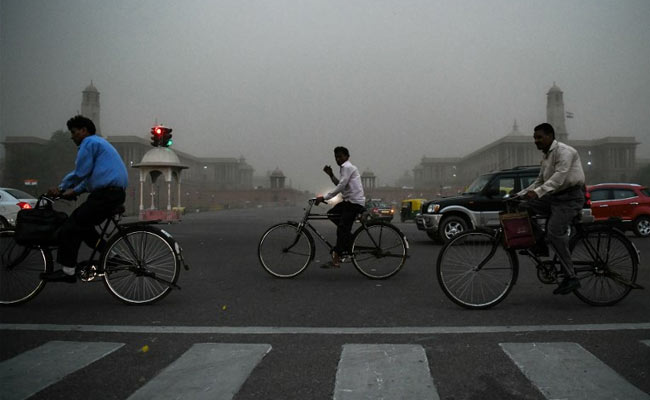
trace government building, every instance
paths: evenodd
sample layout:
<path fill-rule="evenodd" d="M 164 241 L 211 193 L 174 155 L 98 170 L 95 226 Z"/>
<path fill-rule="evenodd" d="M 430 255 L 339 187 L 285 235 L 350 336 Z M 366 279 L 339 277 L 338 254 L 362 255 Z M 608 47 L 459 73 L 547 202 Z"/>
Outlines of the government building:
<path fill-rule="evenodd" d="M 515 121 L 511 132 L 499 139 L 462 157 L 452 158 L 437 158 L 423 157 L 419 164 L 413 170 L 415 188 L 420 190 L 435 189 L 442 195 L 449 195 L 460 191 L 478 176 L 487 172 L 518 166 L 540 165 L 542 154 L 533 143 L 532 132 L 521 133 Z M 613 136 L 590 140 L 570 140 L 566 127 L 566 117 L 562 90 L 554 84 L 547 93 L 547 121 L 555 128 L 557 141 L 569 144 L 579 152 L 588 185 L 605 182 L 628 182 L 633 180 L 639 167 L 636 157 L 636 148 L 638 144 L 635 137 Z"/>
<path fill-rule="evenodd" d="M 164 148 L 170 155 L 162 160 L 172 160 L 177 166 L 169 181 L 163 172 L 151 171 L 143 180 L 140 168 L 147 165 L 153 153 L 161 153 L 163 148 L 153 148 L 147 139 L 149 132 L 139 136 L 104 136 L 118 151 L 127 167 L 129 175 L 129 184 L 125 206 L 129 216 L 143 213 L 141 208 L 163 210 L 171 206 L 187 212 L 233 208 L 295 204 L 309 195 L 285 186 L 285 176 L 279 168 L 263 177 L 254 177 L 254 170 L 244 157 L 198 157 L 172 148 Z M 48 188 L 57 186 L 63 176 L 74 168 L 75 148 L 66 133 L 64 157 L 54 156 L 55 161 L 45 165 L 45 155 L 52 152 L 52 141 L 32 136 L 8 136 L 4 138 L 5 156 L 0 185 L 16 188 L 36 195 L 46 192 Z M 81 114 L 94 121 L 99 135 L 103 133 L 100 126 L 100 93 L 92 82 L 82 93 Z M 36 182 L 36 186 L 24 186 L 28 183 Z"/>

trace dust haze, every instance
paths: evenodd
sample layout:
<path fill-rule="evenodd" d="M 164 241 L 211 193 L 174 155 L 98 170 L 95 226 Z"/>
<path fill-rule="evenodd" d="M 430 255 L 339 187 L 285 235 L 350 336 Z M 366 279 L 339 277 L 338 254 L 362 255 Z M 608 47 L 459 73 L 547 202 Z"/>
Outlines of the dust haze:
<path fill-rule="evenodd" d="M 321 166 L 334 163 L 332 149 L 340 144 L 349 148 L 353 164 L 376 173 L 378 185 L 390 185 L 420 162 L 422 157 L 461 157 L 509 133 L 516 119 L 520 131 L 527 133 L 546 118 L 546 93 L 554 82 L 564 91 L 565 108 L 576 116 L 566 122 L 570 139 L 590 139 L 608 136 L 635 136 L 639 142 L 637 157 L 650 159 L 650 4 L 647 0 L 501 1 L 454 1 L 352 0 L 274 1 L 70 0 L 1 0 L 0 5 L 0 137 L 21 135 L 47 138 L 80 109 L 82 90 L 92 81 L 101 93 L 101 132 L 104 136 L 137 135 L 146 138 L 155 120 L 174 128 L 174 148 L 201 157 L 245 157 L 258 176 L 279 167 L 294 188 L 322 192 L 331 185 Z"/>

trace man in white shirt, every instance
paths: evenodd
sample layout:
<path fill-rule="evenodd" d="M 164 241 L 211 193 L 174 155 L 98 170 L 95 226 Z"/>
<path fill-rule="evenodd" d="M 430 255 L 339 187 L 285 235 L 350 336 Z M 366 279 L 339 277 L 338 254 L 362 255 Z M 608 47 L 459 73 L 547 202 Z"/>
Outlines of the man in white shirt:
<path fill-rule="evenodd" d="M 534 140 L 537 148 L 544 153 L 539 177 L 528 187 L 517 194 L 526 197 L 529 201 L 529 206 L 533 212 L 549 216 L 547 228 L 547 236 L 559 259 L 566 275 L 559 287 L 554 290 L 554 294 L 567 294 L 581 287 L 580 283 L 575 274 L 569 248 L 568 228 L 572 220 L 581 212 L 585 199 L 585 177 L 578 152 L 572 147 L 556 140 L 553 127 L 547 123 L 543 123 L 534 128 Z M 548 250 L 542 242 L 543 247 L 537 249 L 544 257 Z"/>
<path fill-rule="evenodd" d="M 349 152 L 347 148 L 340 146 L 334 149 L 335 159 L 340 168 L 340 180 L 334 176 L 331 166 L 327 165 L 322 169 L 330 178 L 332 182 L 336 185 L 336 188 L 324 196 L 320 196 L 316 198 L 316 205 L 324 201 L 331 199 L 341 192 L 343 200 L 328 211 L 329 218 L 337 225 L 337 241 L 332 253 L 332 262 L 324 265 L 325 268 L 336 268 L 340 267 L 340 257 L 350 251 L 352 238 L 351 231 L 355 218 L 365 210 L 365 197 L 360 175 L 359 171 L 353 164 L 349 162 Z"/>

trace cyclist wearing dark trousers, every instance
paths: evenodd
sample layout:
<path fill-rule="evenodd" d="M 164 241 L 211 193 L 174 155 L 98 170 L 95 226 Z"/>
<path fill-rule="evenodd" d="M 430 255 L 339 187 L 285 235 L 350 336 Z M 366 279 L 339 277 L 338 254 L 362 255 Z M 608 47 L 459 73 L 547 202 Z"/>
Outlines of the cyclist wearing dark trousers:
<path fill-rule="evenodd" d="M 75 276 L 78 252 L 82 241 L 91 247 L 101 249 L 104 243 L 94 227 L 109 218 L 112 212 L 124 203 L 128 177 L 126 168 L 120 156 L 114 147 L 103 138 L 95 135 L 96 127 L 90 119 L 78 115 L 67 121 L 67 126 L 71 134 L 71 138 L 78 147 L 74 170 L 65 176 L 59 186 L 48 191 L 48 195 L 72 199 L 85 192 L 89 193 L 86 201 L 73 211 L 58 232 L 58 242 L 57 263 L 61 265 L 62 269 L 41 274 L 42 279 L 49 281 L 60 281 L 72 283 L 76 281 Z"/>
<path fill-rule="evenodd" d="M 547 236 L 558 257 L 566 275 L 559 287 L 554 290 L 554 294 L 567 294 L 580 287 L 580 283 L 575 274 L 569 248 L 569 242 L 568 229 L 573 219 L 581 212 L 585 199 L 584 187 L 585 183 L 585 177 L 578 152 L 572 147 L 555 140 L 555 132 L 552 126 L 546 122 L 534 128 L 534 140 L 536 147 L 544 153 L 539 177 L 528 187 L 517 194 L 528 199 L 528 206 L 534 213 L 548 215 Z M 548 248 L 540 241 L 541 246 L 534 250 L 541 255 L 548 255 Z"/>
<path fill-rule="evenodd" d="M 316 198 L 316 206 L 321 202 L 331 199 L 341 192 L 344 201 L 337 204 L 328 211 L 329 218 L 337 225 L 337 239 L 336 244 L 332 253 L 332 261 L 322 266 L 325 268 L 336 268 L 340 267 L 341 256 L 350 251 L 352 236 L 351 231 L 355 218 L 365 210 L 365 197 L 360 175 L 358 169 L 349 160 L 350 155 L 347 148 L 339 146 L 334 149 L 334 154 L 336 162 L 340 168 L 340 177 L 338 180 L 334 175 L 332 169 L 328 164 L 322 169 L 330 178 L 332 182 L 336 185 L 336 188 L 324 196 L 320 196 Z"/>

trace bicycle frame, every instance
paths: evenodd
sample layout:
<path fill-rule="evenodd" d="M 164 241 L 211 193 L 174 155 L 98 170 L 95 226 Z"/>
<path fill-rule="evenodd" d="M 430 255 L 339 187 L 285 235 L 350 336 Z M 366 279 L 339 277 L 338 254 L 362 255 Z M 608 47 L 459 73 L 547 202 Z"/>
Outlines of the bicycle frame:
<path fill-rule="evenodd" d="M 587 226 L 580 223 L 574 223 L 569 225 L 576 230 L 576 235 L 586 235 L 591 232 L 599 234 L 595 244 L 588 240 L 582 241 L 591 260 L 573 260 L 574 269 L 576 273 L 584 272 L 588 272 L 595 268 L 598 270 L 600 266 L 607 265 L 610 260 L 604 259 L 599 249 L 604 246 L 604 252 L 608 257 L 611 249 L 612 235 L 606 234 L 608 230 L 618 232 L 624 237 L 624 233 L 616 228 L 608 225 L 598 223 Z M 561 272 L 561 264 L 556 254 L 549 260 L 543 260 L 529 248 L 520 249 L 519 254 L 525 255 L 534 260 L 537 269 L 548 269 L 544 267 L 551 266 L 555 268 L 555 273 Z M 503 241 L 503 228 L 499 226 L 494 234 L 494 243 L 490 251 L 485 257 L 473 270 L 478 272 L 494 255 L 499 246 L 504 246 Z M 613 279 L 622 284 L 637 289 L 642 289 L 642 286 L 624 279 L 618 274 L 608 271 L 609 276 Z M 633 248 L 637 263 L 640 262 L 639 252 L 633 242 L 629 241 Z M 532 219 L 543 219 L 547 216 L 537 216 Z M 514 250 L 510 250 L 516 258 L 518 253 Z M 601 247 L 601 239 L 603 242 Z"/>
<path fill-rule="evenodd" d="M 313 225 L 309 223 L 309 220 L 328 220 L 329 218 L 327 214 L 317 214 L 311 213 L 314 201 L 310 200 L 308 204 L 310 205 L 305 209 L 305 213 L 302 219 L 298 224 L 296 239 L 288 248 L 283 250 L 287 251 L 293 247 L 298 241 L 300 236 L 300 232 L 306 227 L 311 231 L 315 233 L 318 238 L 331 250 L 335 247 L 328 241 L 326 237 L 319 232 Z"/>
<path fill-rule="evenodd" d="M 100 262 L 102 255 L 98 248 L 99 243 L 103 238 L 107 243 L 114 235 L 120 235 L 124 237 L 128 249 L 131 255 L 138 264 L 129 268 L 138 275 L 151 278 L 175 288 L 180 289 L 178 285 L 172 282 L 159 278 L 154 273 L 147 270 L 133 245 L 130 241 L 125 228 L 136 226 L 153 225 L 160 221 L 138 221 L 127 223 L 120 223 L 122 216 L 121 212 L 114 213 L 100 225 L 99 239 L 95 245 L 91 247 L 91 253 L 89 259 L 81 268 L 81 273 L 82 281 L 90 282 L 99 277 L 105 272 Z M 161 230 L 166 236 L 171 243 L 178 262 L 182 264 L 185 270 L 189 270 L 189 266 L 185 262 L 177 242 L 166 232 Z M 57 246 L 33 246 L 50 252 Z M 50 198 L 46 196 L 41 196 L 49 202 L 53 202 L 57 199 Z M 108 231 L 112 223 L 114 229 Z"/>
<path fill-rule="evenodd" d="M 329 220 L 331 216 L 337 216 L 340 214 L 317 214 L 311 212 L 314 203 L 313 199 L 308 201 L 309 206 L 305 209 L 305 213 L 300 222 L 299 222 L 295 241 L 289 246 L 282 251 L 286 252 L 298 243 L 301 231 L 306 228 L 313 233 L 329 248 L 330 252 L 334 249 L 334 246 L 328 241 L 326 237 L 317 230 L 313 225 L 308 222 L 311 220 Z M 357 219 L 360 223 L 363 229 L 367 229 L 367 225 L 365 223 L 364 212 Z M 369 237 L 375 247 L 373 248 L 379 248 L 379 245 L 370 234 Z"/>

